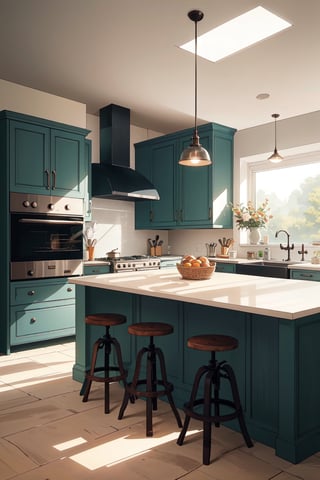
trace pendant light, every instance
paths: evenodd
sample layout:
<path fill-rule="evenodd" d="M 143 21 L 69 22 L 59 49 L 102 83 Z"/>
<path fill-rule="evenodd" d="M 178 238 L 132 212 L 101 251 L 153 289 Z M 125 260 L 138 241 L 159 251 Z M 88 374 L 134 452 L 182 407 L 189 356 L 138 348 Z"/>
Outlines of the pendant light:
<path fill-rule="evenodd" d="M 193 10 L 188 13 L 188 18 L 195 23 L 195 123 L 193 135 L 192 139 L 192 143 L 187 148 L 183 150 L 179 160 L 179 164 L 186 166 L 198 167 L 199 166 L 206 166 L 212 163 L 208 151 L 201 146 L 197 128 L 197 23 L 202 20 L 204 16 L 203 12 L 197 10 Z"/>
<path fill-rule="evenodd" d="M 275 113 L 271 116 L 275 119 L 274 123 L 275 135 L 275 146 L 273 154 L 268 158 L 269 161 L 273 163 L 280 163 L 283 159 L 283 157 L 278 153 L 277 148 L 277 144 L 276 127 L 276 123 L 277 117 L 278 119 L 280 115 Z"/>

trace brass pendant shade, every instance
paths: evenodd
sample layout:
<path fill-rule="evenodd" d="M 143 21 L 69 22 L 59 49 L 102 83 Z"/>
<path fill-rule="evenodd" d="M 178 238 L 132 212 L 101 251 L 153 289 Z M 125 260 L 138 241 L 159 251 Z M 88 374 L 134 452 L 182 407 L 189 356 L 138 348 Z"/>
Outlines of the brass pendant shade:
<path fill-rule="evenodd" d="M 188 13 L 188 18 L 195 23 L 195 122 L 194 131 L 192 139 L 192 143 L 182 152 L 179 160 L 179 164 L 186 166 L 190 166 L 194 167 L 210 165 L 212 163 L 208 151 L 204 148 L 200 144 L 197 126 L 197 22 L 202 20 L 204 16 L 203 12 L 197 10 L 193 10 Z"/>
<path fill-rule="evenodd" d="M 283 157 L 278 153 L 277 148 L 277 138 L 276 127 L 276 123 L 277 117 L 278 119 L 280 115 L 278 114 L 272 114 L 272 116 L 275 120 L 274 126 L 275 130 L 275 146 L 273 154 L 268 158 L 269 161 L 273 163 L 280 163 L 283 159 Z"/>

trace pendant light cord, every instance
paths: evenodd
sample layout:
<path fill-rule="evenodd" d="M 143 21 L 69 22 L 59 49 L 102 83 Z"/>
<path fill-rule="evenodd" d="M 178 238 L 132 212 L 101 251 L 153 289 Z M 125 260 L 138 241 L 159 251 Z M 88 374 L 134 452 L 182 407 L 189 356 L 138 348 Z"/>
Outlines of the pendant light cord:
<path fill-rule="evenodd" d="M 196 20 L 195 22 L 195 133 L 197 136 L 197 93 L 198 89 L 197 72 L 197 30 L 197 26 L 198 22 Z"/>

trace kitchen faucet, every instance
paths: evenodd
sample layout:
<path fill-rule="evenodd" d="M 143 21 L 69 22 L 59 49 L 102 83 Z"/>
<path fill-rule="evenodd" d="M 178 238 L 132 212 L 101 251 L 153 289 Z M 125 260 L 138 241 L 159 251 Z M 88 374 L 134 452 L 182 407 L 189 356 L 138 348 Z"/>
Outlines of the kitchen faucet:
<path fill-rule="evenodd" d="M 291 247 L 290 244 L 290 237 L 289 233 L 285 230 L 280 230 L 276 232 L 275 237 L 276 238 L 277 238 L 279 233 L 282 232 L 286 234 L 287 238 L 287 244 L 288 245 L 284 246 L 280 243 L 280 249 L 282 250 L 286 250 L 288 253 L 288 258 L 284 261 L 290 261 L 290 250 L 293 250 L 294 248 L 294 244 L 292 243 Z"/>

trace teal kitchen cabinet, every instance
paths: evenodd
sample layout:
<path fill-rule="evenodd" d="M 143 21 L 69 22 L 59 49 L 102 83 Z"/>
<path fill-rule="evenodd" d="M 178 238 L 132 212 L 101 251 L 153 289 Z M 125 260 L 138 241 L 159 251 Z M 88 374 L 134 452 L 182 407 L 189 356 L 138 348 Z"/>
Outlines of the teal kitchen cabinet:
<path fill-rule="evenodd" d="M 290 278 L 293 279 L 303 280 L 316 281 L 320 282 L 320 272 L 319 270 L 297 269 L 290 269 Z"/>
<path fill-rule="evenodd" d="M 14 192 L 84 198 L 86 177 L 89 165 L 85 163 L 85 136 L 90 132 L 88 130 L 31 116 L 4 110 L 0 112 L 0 154 L 1 162 L 0 191 L 0 212 L 2 223 L 0 231 L 0 247 L 1 251 L 0 262 L 0 354 L 9 354 L 11 345 L 66 336 L 74 333 L 75 304 L 74 295 L 69 293 L 58 299 L 53 299 L 50 295 L 41 301 L 31 302 L 29 295 L 24 301 L 11 299 L 11 289 L 16 287 L 10 281 L 10 207 L 9 203 L 10 192 Z M 35 280 L 31 290 L 48 292 L 47 284 L 48 280 Z M 54 284 L 56 289 L 62 288 L 58 278 Z M 30 316 L 30 310 L 35 310 L 36 316 Z M 56 170 L 56 178 L 52 174 L 52 170 Z M 22 282 L 24 286 L 28 286 L 28 282 Z M 62 279 L 66 288 L 66 280 Z"/>
<path fill-rule="evenodd" d="M 216 272 L 231 273 L 236 273 L 236 265 L 235 263 L 231 263 L 223 262 L 216 261 Z"/>
<path fill-rule="evenodd" d="M 68 283 L 67 279 L 58 279 L 51 280 L 23 281 L 11 282 L 10 295 L 11 299 L 10 304 L 10 339 L 11 345 L 17 345 L 73 335 L 75 334 L 75 286 Z"/>
<path fill-rule="evenodd" d="M 135 229 L 221 228 L 232 228 L 232 213 L 228 205 L 232 199 L 233 177 L 233 139 L 235 130 L 221 125 L 210 123 L 199 127 L 200 142 L 209 152 L 214 161 L 211 166 L 197 168 L 181 166 L 178 162 L 181 151 L 190 144 L 193 130 L 189 129 L 135 144 L 136 158 L 136 169 L 148 178 L 156 187 L 160 195 L 160 201 L 141 201 L 135 203 Z"/>
<path fill-rule="evenodd" d="M 0 119 L 5 119 L 1 123 L 9 146 L 7 155 L 10 166 L 10 191 L 15 192 L 41 194 L 79 198 L 84 198 L 88 168 L 85 157 L 85 137 L 89 132 L 88 130 L 34 117 L 2 110 Z"/>
<path fill-rule="evenodd" d="M 84 275 L 97 275 L 106 274 L 110 273 L 111 269 L 110 265 L 104 265 L 98 264 L 100 265 L 93 265 L 85 264 L 84 263 L 83 270 Z"/>

